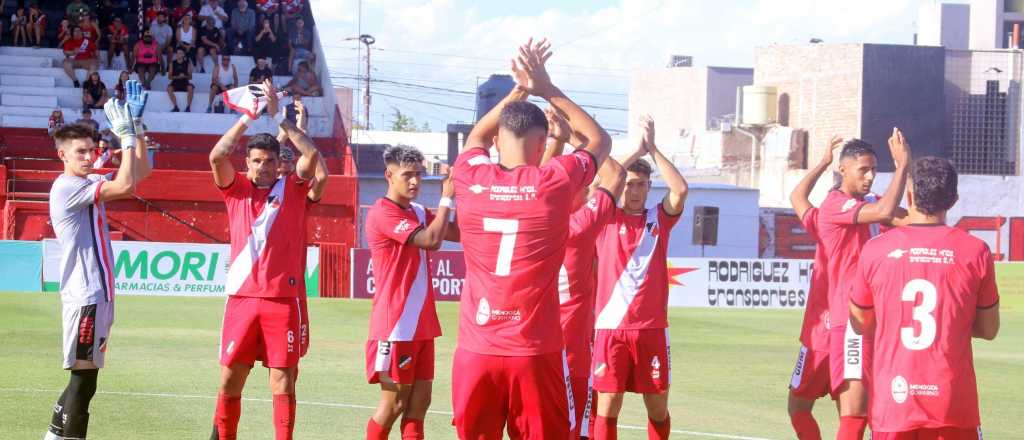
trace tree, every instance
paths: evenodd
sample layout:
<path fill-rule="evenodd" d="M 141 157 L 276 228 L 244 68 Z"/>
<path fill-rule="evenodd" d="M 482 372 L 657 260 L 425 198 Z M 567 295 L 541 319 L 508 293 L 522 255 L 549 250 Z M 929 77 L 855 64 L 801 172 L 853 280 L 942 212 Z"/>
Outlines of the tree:
<path fill-rule="evenodd" d="M 394 112 L 390 127 L 391 131 L 410 132 L 415 132 L 419 131 L 413 118 L 403 113 L 397 108 L 393 108 Z"/>

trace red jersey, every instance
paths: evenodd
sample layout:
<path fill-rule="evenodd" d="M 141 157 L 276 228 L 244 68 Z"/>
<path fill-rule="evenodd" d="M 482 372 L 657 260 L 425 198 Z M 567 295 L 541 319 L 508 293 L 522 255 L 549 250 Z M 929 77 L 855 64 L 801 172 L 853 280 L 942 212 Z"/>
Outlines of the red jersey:
<path fill-rule="evenodd" d="M 585 149 L 554 158 L 543 166 L 522 166 L 507 170 L 491 162 L 486 148 L 471 148 L 462 152 L 455 163 L 454 186 L 460 206 L 458 218 L 467 271 L 460 307 L 459 348 L 480 354 L 514 356 L 527 356 L 562 351 L 563 345 L 559 323 L 558 274 L 565 252 L 565 243 L 568 235 L 571 198 L 592 181 L 596 170 L 596 159 Z"/>
<path fill-rule="evenodd" d="M 981 425 L 971 343 L 972 329 L 977 309 L 992 307 L 999 301 L 991 252 L 984 242 L 959 229 L 942 225 L 921 225 L 897 228 L 868 242 L 863 249 L 856 278 L 852 283 L 851 300 L 861 308 L 875 308 L 874 355 L 870 396 L 872 429 L 881 432 L 897 432 L 923 428 L 953 427 L 972 428 Z"/>
<path fill-rule="evenodd" d="M 408 208 L 403 208 L 388 198 L 380 198 L 369 210 L 366 220 L 366 236 L 371 255 L 375 288 L 370 324 L 369 339 L 383 341 L 407 341 L 432 339 L 442 334 L 436 312 L 432 286 L 428 266 L 428 255 L 426 251 L 409 243 L 410 239 L 433 220 L 433 216 L 421 205 L 414 203 Z"/>
<path fill-rule="evenodd" d="M 114 42 L 123 42 L 127 39 L 128 33 L 127 28 L 123 25 L 117 28 L 112 24 L 108 26 L 108 32 L 110 40 Z"/>
<path fill-rule="evenodd" d="M 231 246 L 231 260 L 225 284 L 226 294 L 253 297 L 294 297 L 305 295 L 304 284 L 306 197 L 311 182 L 300 179 L 294 174 L 279 179 L 269 188 L 257 188 L 244 173 L 236 173 L 233 183 L 221 190 L 227 209 Z"/>
<path fill-rule="evenodd" d="M 178 6 L 173 9 L 171 15 L 172 20 L 173 18 L 173 27 L 177 27 L 177 25 L 183 17 L 187 15 L 192 17 L 194 25 L 197 11 L 190 7 L 186 7 Z"/>
<path fill-rule="evenodd" d="M 832 189 L 819 208 L 817 224 L 818 242 L 816 252 L 816 261 L 819 254 L 823 257 L 825 273 L 828 283 L 829 320 L 832 328 L 844 328 L 848 321 L 849 285 L 855 275 L 862 246 L 871 238 L 871 229 L 869 224 L 858 224 L 857 219 L 858 212 L 868 203 L 873 196 L 862 198 L 854 198 L 837 189 Z"/>
<path fill-rule="evenodd" d="M 568 238 L 566 242 L 565 256 L 559 274 L 558 285 L 562 332 L 566 345 L 571 345 L 571 341 L 577 341 L 589 351 L 590 339 L 587 335 L 592 335 L 594 331 L 594 310 L 596 283 L 596 276 L 594 264 L 596 257 L 595 241 L 600 230 L 611 216 L 616 207 L 614 197 L 606 190 L 600 187 L 585 205 L 574 212 L 570 217 Z M 568 350 L 570 371 L 589 371 L 589 356 L 577 356 L 573 350 Z"/>
<path fill-rule="evenodd" d="M 78 39 L 70 39 L 64 43 L 63 50 L 66 52 L 74 52 L 73 57 L 76 60 L 85 60 L 93 58 L 95 56 L 96 48 L 95 42 L 87 38 L 82 38 Z"/>
<path fill-rule="evenodd" d="M 671 229 L 682 215 L 669 216 L 660 202 L 655 208 L 645 210 L 644 214 L 634 215 L 628 214 L 621 208 L 615 209 L 613 215 L 599 233 L 597 240 L 599 259 L 598 265 L 597 314 L 595 328 L 628 330 L 647 329 L 660 329 L 668 327 L 667 315 L 668 293 L 667 248 Z"/>
<path fill-rule="evenodd" d="M 167 14 L 169 9 L 165 6 L 155 6 L 148 7 L 145 13 L 145 22 L 147 26 L 152 23 L 156 19 L 160 12 Z"/>
<path fill-rule="evenodd" d="M 829 340 L 829 333 L 830 325 L 829 314 L 827 266 L 823 246 L 816 246 L 808 298 L 805 310 L 800 338 L 802 344 L 812 350 L 826 352 L 830 351 Z M 820 241 L 817 226 L 819 212 L 818 208 L 813 207 L 806 211 L 802 220 L 803 225 L 809 236 L 816 241 Z"/>

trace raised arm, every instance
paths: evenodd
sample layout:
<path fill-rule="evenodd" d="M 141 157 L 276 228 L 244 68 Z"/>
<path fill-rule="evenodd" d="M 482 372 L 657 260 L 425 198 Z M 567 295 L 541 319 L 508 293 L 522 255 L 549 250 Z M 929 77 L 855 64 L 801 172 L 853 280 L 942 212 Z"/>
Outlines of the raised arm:
<path fill-rule="evenodd" d="M 645 115 L 642 120 L 644 131 L 643 139 L 662 178 L 668 187 L 668 191 L 663 200 L 663 208 L 667 214 L 674 216 L 682 213 L 684 203 L 688 193 L 688 183 L 675 166 L 660 151 L 654 142 L 655 134 L 653 119 L 649 116 Z"/>
<path fill-rule="evenodd" d="M 624 167 L 617 161 L 610 156 L 598 170 L 599 187 L 607 191 L 613 198 L 617 203 L 619 197 L 623 191 L 626 177 L 626 172 Z"/>
<path fill-rule="evenodd" d="M 277 90 L 270 79 L 265 79 L 262 86 L 267 100 L 267 114 L 279 122 L 280 127 L 287 135 L 291 143 L 299 150 L 300 156 L 297 161 L 295 171 L 299 178 L 307 180 L 314 178 L 315 169 L 321 155 L 312 140 L 292 121 L 284 117 L 284 109 L 279 106 L 279 100 L 277 96 Z"/>
<path fill-rule="evenodd" d="M 420 231 L 414 234 L 410 241 L 414 245 L 420 248 L 430 250 L 436 250 L 440 248 L 448 233 L 451 209 L 453 206 L 454 186 L 452 182 L 452 176 L 450 173 L 442 185 L 442 196 L 434 218 L 432 222 Z"/>
<path fill-rule="evenodd" d="M 891 223 L 898 213 L 899 205 L 903 195 L 908 174 L 911 155 L 909 146 L 902 133 L 898 128 L 894 127 L 892 136 L 888 140 L 889 148 L 895 164 L 895 168 L 892 179 L 886 191 L 877 203 L 866 204 L 860 209 L 857 215 L 857 223 L 863 224 L 878 223 Z"/>
<path fill-rule="evenodd" d="M 104 106 L 104 111 L 111 126 L 111 132 L 119 138 L 123 149 L 129 149 L 128 153 L 122 154 L 121 164 L 113 181 L 101 187 L 99 200 L 106 201 L 130 197 L 134 192 L 136 185 L 150 174 L 150 167 L 147 156 L 147 151 L 142 130 L 142 117 L 148 98 L 148 92 L 143 91 L 140 82 L 130 79 L 125 86 L 125 100 L 110 99 Z"/>
<path fill-rule="evenodd" d="M 483 148 L 490 149 L 498 132 L 500 115 L 501 112 L 508 103 L 519 101 L 523 101 L 527 99 L 529 94 L 526 90 L 516 85 L 509 94 L 496 105 L 477 122 L 469 134 L 462 148 L 463 151 L 470 148 Z"/>
<path fill-rule="evenodd" d="M 790 200 L 798 218 L 802 220 L 804 215 L 812 206 L 809 200 L 810 193 L 822 174 L 829 169 L 833 161 L 834 152 L 838 147 L 842 145 L 843 141 L 839 136 L 833 135 L 830 140 L 828 147 L 818 164 L 807 172 L 791 193 Z"/>
<path fill-rule="evenodd" d="M 553 108 L 549 107 L 545 111 L 548 123 L 549 130 L 546 148 L 542 156 L 541 165 L 543 165 L 555 156 L 562 154 L 565 145 L 570 139 L 571 130 L 566 120 L 555 112 Z"/>
<path fill-rule="evenodd" d="M 245 133 L 251 120 L 247 115 L 243 114 L 235 124 L 221 137 L 212 150 L 209 157 L 215 183 L 219 188 L 226 188 L 232 184 L 236 174 L 236 170 L 231 162 L 230 157 L 233 152 L 238 141 Z"/>

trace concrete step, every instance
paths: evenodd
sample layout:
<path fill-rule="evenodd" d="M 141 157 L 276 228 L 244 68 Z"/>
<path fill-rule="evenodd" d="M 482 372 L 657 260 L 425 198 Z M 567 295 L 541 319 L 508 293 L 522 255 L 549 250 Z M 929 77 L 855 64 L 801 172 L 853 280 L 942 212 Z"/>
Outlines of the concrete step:
<path fill-rule="evenodd" d="M 4 115 L 25 116 L 42 116 L 49 117 L 54 108 L 17 106 L 0 105 L 0 116 Z"/>
<path fill-rule="evenodd" d="M 36 128 L 48 128 L 48 117 L 42 116 L 28 116 L 8 115 L 4 115 L 0 117 L 0 121 L 2 121 L 2 126 L 7 127 Z"/>
<path fill-rule="evenodd" d="M 19 56 L 42 57 L 47 57 L 55 59 L 63 59 L 64 57 L 62 50 L 55 48 L 38 48 L 26 47 L 0 46 L 0 56 Z"/>
<path fill-rule="evenodd" d="M 56 82 L 55 78 L 47 76 L 11 75 L 4 75 L 0 74 L 0 85 L 7 86 L 22 86 L 45 87 L 54 87 Z"/>
<path fill-rule="evenodd" d="M 56 107 L 58 103 L 58 99 L 57 96 L 22 95 L 16 94 L 12 94 L 4 92 L 0 92 L 0 105 L 35 107 L 42 107 L 52 109 Z"/>
<path fill-rule="evenodd" d="M 4 55 L 3 58 L 3 64 L 7 66 L 38 67 L 52 67 L 54 63 L 53 59 L 47 57 L 27 56 L 17 56 L 13 55 L 9 56 Z"/>

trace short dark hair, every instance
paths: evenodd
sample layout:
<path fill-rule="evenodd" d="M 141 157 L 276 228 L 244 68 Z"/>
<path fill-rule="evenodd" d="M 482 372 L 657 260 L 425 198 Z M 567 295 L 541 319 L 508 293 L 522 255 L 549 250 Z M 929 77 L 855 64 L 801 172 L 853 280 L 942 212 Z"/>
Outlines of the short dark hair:
<path fill-rule="evenodd" d="M 89 125 L 75 123 L 77 124 L 68 124 L 59 128 L 54 132 L 53 136 L 57 148 L 59 149 L 61 144 L 70 141 L 78 139 L 95 139 L 96 133 L 93 127 Z"/>
<path fill-rule="evenodd" d="M 92 114 L 92 110 L 90 108 L 86 107 L 80 112 L 83 114 Z"/>
<path fill-rule="evenodd" d="M 383 154 L 384 164 L 401 166 L 408 165 L 422 165 L 425 159 L 422 153 L 415 147 L 404 145 L 396 145 L 386 149 Z"/>
<path fill-rule="evenodd" d="M 280 144 L 274 136 L 268 133 L 259 133 L 249 138 L 246 147 L 246 154 L 248 157 L 250 150 L 257 149 L 272 152 L 277 156 L 280 156 Z"/>
<path fill-rule="evenodd" d="M 513 132 L 516 136 L 521 137 L 525 135 L 528 131 L 535 128 L 539 128 L 546 132 L 548 129 L 547 119 L 543 111 L 535 104 L 525 101 L 515 101 L 507 104 L 502 110 L 500 114 L 500 127 L 501 127 Z"/>
<path fill-rule="evenodd" d="M 653 172 L 652 167 L 649 162 L 644 159 L 638 159 L 627 167 L 627 172 L 633 172 L 637 174 L 641 174 L 646 176 L 646 177 L 650 178 Z"/>
<path fill-rule="evenodd" d="M 861 139 L 854 138 L 845 142 L 840 155 L 840 160 L 848 159 L 855 159 L 860 156 L 865 155 L 870 155 L 877 158 L 877 154 L 871 144 Z"/>
<path fill-rule="evenodd" d="M 910 178 L 912 182 L 912 191 L 915 207 L 924 214 L 931 215 L 937 215 L 949 210 L 957 202 L 958 173 L 950 160 L 932 156 L 926 156 L 913 161 L 910 171 Z"/>

